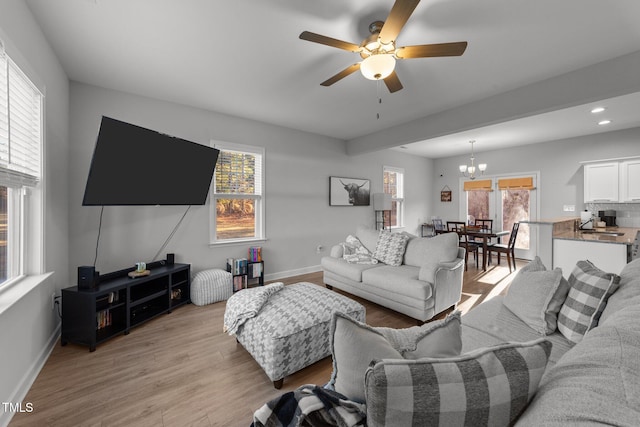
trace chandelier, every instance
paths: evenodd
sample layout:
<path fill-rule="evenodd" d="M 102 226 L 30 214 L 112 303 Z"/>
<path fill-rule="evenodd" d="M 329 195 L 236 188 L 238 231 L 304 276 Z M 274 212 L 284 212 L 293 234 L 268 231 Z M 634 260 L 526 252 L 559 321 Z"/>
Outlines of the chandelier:
<path fill-rule="evenodd" d="M 472 140 L 468 142 L 470 142 L 471 146 L 471 156 L 470 158 L 471 162 L 471 166 L 464 165 L 460 165 L 459 168 L 460 172 L 463 176 L 467 177 L 473 181 L 476 177 L 476 170 L 474 153 L 473 146 L 476 140 Z M 481 174 L 483 174 L 487 167 L 487 164 L 481 162 L 477 167 Z"/>

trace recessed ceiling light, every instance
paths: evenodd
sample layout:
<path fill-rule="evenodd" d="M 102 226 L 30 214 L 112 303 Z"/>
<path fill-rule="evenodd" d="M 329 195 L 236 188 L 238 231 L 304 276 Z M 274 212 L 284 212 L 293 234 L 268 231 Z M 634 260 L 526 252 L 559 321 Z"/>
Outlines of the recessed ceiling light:
<path fill-rule="evenodd" d="M 598 121 L 598 125 L 606 125 L 611 123 L 611 120 L 603 120 L 599 122 Z"/>
<path fill-rule="evenodd" d="M 597 107 L 593 109 L 592 108 L 591 113 L 598 113 L 602 112 L 606 110 L 606 108 L 602 107 Z"/>

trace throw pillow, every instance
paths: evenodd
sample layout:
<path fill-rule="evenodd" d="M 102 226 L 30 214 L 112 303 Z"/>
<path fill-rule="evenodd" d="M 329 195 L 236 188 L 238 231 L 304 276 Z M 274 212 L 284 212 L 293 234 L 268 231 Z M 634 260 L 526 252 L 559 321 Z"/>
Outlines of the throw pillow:
<path fill-rule="evenodd" d="M 431 322 L 420 327 L 393 330 L 389 328 L 375 328 L 359 322 L 344 314 L 336 312 L 332 316 L 331 333 L 333 372 L 329 386 L 354 401 L 364 402 L 364 375 L 372 359 L 388 358 L 395 359 L 429 357 L 447 357 L 459 355 L 462 347 L 461 341 L 460 312 L 455 312 L 443 320 Z"/>
<path fill-rule="evenodd" d="M 440 359 L 428 358 L 416 360 L 385 360 L 375 361 L 365 374 L 365 389 L 367 405 L 367 425 L 372 426 L 455 426 L 477 425 L 482 426 L 510 426 L 517 419 L 534 395 L 546 367 L 552 344 L 544 338 L 525 343 L 509 343 L 474 351 L 457 357 Z"/>
<path fill-rule="evenodd" d="M 618 275 L 604 272 L 596 267 L 589 261 L 579 261 L 569 277 L 570 290 L 558 316 L 558 330 L 569 340 L 575 343 L 580 342 L 585 334 L 591 329 L 597 326 L 600 316 L 606 305 L 608 298 L 618 288 L 620 279 Z"/>
<path fill-rule="evenodd" d="M 538 256 L 534 260 L 520 270 L 514 278 L 503 301 L 505 306 L 530 327 L 541 335 L 547 335 L 553 333 L 557 328 L 557 316 L 564 302 L 569 291 L 569 284 L 563 276 L 560 267 L 548 272 Z"/>
<path fill-rule="evenodd" d="M 374 258 L 383 263 L 393 266 L 398 266 L 402 265 L 403 257 L 407 243 L 410 238 L 406 235 L 401 233 L 392 233 L 381 229 L 378 239 L 374 255 Z"/>

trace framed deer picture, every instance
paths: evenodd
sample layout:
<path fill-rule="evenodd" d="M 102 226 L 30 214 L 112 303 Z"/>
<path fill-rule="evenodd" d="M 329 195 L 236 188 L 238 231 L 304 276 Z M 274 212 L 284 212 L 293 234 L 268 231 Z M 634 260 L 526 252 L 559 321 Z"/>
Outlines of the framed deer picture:
<path fill-rule="evenodd" d="M 330 206 L 370 206 L 370 180 L 365 179 L 338 177 L 330 177 Z"/>

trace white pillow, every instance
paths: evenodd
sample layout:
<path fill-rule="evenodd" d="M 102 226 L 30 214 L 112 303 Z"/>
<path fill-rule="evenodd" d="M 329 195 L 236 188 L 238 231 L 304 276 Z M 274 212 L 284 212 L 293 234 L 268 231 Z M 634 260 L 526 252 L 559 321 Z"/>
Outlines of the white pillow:
<path fill-rule="evenodd" d="M 423 357 L 447 357 L 459 355 L 462 347 L 461 339 L 460 312 L 456 311 L 445 319 L 428 323 L 422 326 L 403 329 L 375 328 L 359 322 L 344 314 L 336 312 L 333 314 L 331 326 L 331 338 L 333 362 L 333 372 L 329 386 L 352 400 L 364 402 L 364 374 L 373 359 L 415 359 Z"/>

